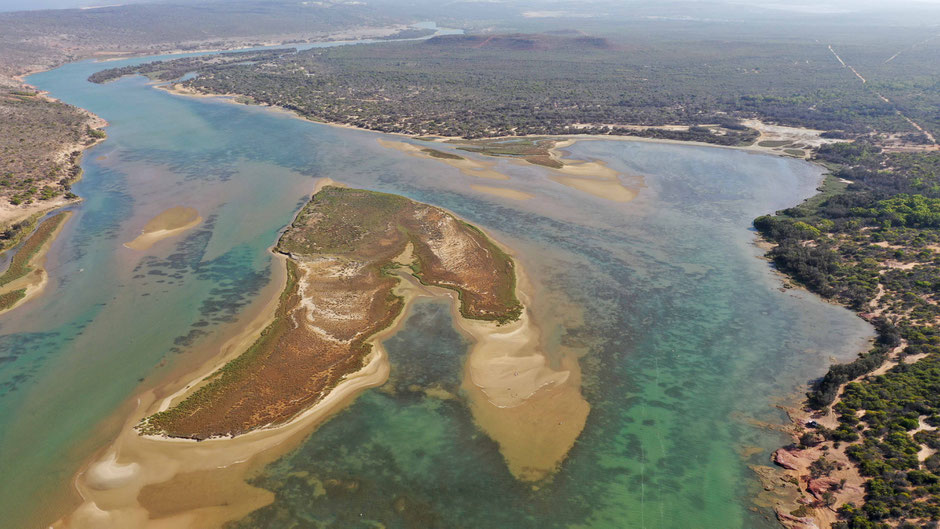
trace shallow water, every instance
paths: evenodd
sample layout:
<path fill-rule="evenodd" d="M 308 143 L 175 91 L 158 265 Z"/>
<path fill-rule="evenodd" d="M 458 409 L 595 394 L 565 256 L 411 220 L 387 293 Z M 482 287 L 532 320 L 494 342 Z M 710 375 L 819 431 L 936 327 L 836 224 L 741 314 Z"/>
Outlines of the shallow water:
<path fill-rule="evenodd" d="M 382 135 L 312 124 L 260 108 L 168 95 L 135 76 L 102 86 L 84 82 L 90 72 L 124 63 L 76 63 L 29 78 L 31 83 L 109 120 L 109 139 L 84 155 L 85 178 L 75 189 L 85 199 L 49 253 L 50 284 L 46 294 L 0 319 L 0 509 L 15 521 L 58 518 L 70 479 L 83 460 L 116 433 L 120 412 L 142 384 L 150 388 L 169 374 L 212 357 L 220 340 L 272 296 L 270 246 L 321 176 L 359 187 L 399 193 L 446 208 L 487 229 L 515 250 L 536 289 L 532 307 L 551 355 L 579 354 L 585 395 L 592 407 L 585 431 L 556 476 L 536 487 L 513 480 L 493 442 L 475 427 L 458 389 L 466 342 L 449 324 L 449 310 L 439 302 L 418 302 L 402 331 L 386 342 L 394 369 L 389 384 L 368 392 L 256 478 L 255 483 L 276 492 L 275 502 L 234 527 L 647 527 L 772 528 L 766 514 L 750 509 L 758 484 L 746 464 L 767 462 L 770 450 L 786 439 L 753 423 L 784 420 L 774 405 L 800 391 L 807 380 L 823 373 L 831 358 L 850 358 L 870 335 L 869 327 L 849 312 L 797 291 L 784 291 L 753 243 L 752 217 L 797 203 L 814 192 L 820 171 L 803 162 L 727 149 L 612 140 L 579 142 L 569 149 L 574 159 L 598 158 L 644 184 L 635 202 L 611 203 L 552 182 L 543 168 L 501 161 L 497 169 L 513 177 L 506 185 L 537 194 L 534 200 L 517 202 L 472 191 L 474 179 L 438 161 L 419 159 L 377 144 Z M 155 214 L 175 205 L 194 206 L 206 222 L 141 254 L 124 247 Z"/>

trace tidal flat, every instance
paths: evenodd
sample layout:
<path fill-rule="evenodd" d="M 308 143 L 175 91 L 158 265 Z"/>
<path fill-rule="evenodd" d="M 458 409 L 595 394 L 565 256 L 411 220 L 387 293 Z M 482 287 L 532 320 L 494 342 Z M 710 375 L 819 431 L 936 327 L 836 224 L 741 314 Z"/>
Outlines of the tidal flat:
<path fill-rule="evenodd" d="M 474 336 L 456 324 L 448 304 L 421 298 L 382 346 L 389 356 L 389 381 L 362 394 L 313 431 L 298 430 L 288 439 L 265 439 L 275 447 L 222 473 L 228 485 L 194 499 L 238 508 L 199 511 L 212 523 L 235 518 L 233 527 L 339 526 L 440 527 L 774 527 L 774 522 L 752 501 L 761 484 L 747 465 L 764 463 L 786 437 L 759 424 L 786 421 L 776 404 L 790 401 L 834 359 L 850 359 L 870 339 L 871 328 L 851 313 L 798 291 L 784 291 L 754 244 L 751 219 L 810 197 L 821 179 L 820 169 L 803 161 L 717 148 L 620 140 L 579 142 L 566 148 L 573 160 L 601 160 L 618 174 L 642 176 L 644 184 L 629 203 L 608 200 L 556 182 L 550 168 L 460 153 L 509 178 L 504 185 L 535 196 L 517 201 L 471 188 L 484 181 L 432 157 L 422 158 L 378 145 L 383 135 L 310 123 L 265 109 L 171 95 L 134 76 L 99 86 L 84 81 L 103 64 L 80 62 L 29 77 L 31 83 L 107 119 L 109 139 L 84 158 L 85 178 L 75 189 L 85 199 L 48 251 L 48 293 L 0 320 L 0 442 L 0 470 L 5 475 L 0 506 L 16 526 L 51 524 L 81 505 L 72 479 L 108 458 L 107 450 L 133 427 L 136 409 L 169 396 L 203 366 L 210 367 L 235 350 L 229 340 L 249 327 L 257 330 L 285 284 L 281 264 L 269 250 L 306 201 L 316 179 L 327 177 L 354 187 L 398 194 L 454 212 L 511 248 L 530 285 L 528 306 L 550 369 L 572 372 L 590 409 L 577 440 L 558 470 L 534 484 L 516 478 L 474 407 L 466 362 Z M 196 208 L 204 220 L 198 226 L 141 254 L 123 247 L 149 219 L 181 203 Z M 181 491 L 210 490 L 206 476 L 195 471 L 175 480 L 155 480 L 139 491 L 149 513 L 192 518 Z"/>

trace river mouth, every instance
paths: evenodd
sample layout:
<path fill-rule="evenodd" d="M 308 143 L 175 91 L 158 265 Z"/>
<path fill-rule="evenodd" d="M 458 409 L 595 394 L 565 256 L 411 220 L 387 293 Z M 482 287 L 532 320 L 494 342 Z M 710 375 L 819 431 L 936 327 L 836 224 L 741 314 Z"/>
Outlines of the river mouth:
<path fill-rule="evenodd" d="M 89 74 L 108 65 L 74 63 L 30 78 L 31 83 L 109 120 L 109 139 L 84 158 L 85 179 L 75 189 L 85 199 L 47 255 L 50 282 L 45 293 L 0 320 L 0 424 L 4 481 L 0 505 L 15 520 L 54 521 L 75 506 L 71 477 L 117 436 L 141 392 L 183 376 L 217 356 L 223 343 L 260 313 L 278 291 L 279 273 L 268 249 L 310 193 L 316 178 L 329 177 L 353 186 L 396 193 L 451 210 L 513 248 L 533 283 L 532 311 L 553 369 L 577 359 L 584 396 L 592 408 L 581 436 L 558 471 L 534 485 L 513 478 L 493 441 L 476 426 L 462 386 L 468 338 L 452 325 L 446 305 L 418 303 L 398 334 L 386 341 L 392 368 L 389 382 L 372 389 L 281 456 L 257 467 L 248 486 L 263 497 L 236 527 L 282 527 L 291 523 L 361 525 L 373 522 L 402 527 L 536 527 L 577 525 L 597 527 L 769 527 L 773 525 L 751 509 L 758 482 L 746 465 L 763 464 L 782 436 L 753 424 L 784 420 L 774 405 L 798 393 L 806 381 L 823 373 L 831 358 L 850 358 L 870 337 L 870 328 L 850 313 L 799 292 L 784 292 L 752 243 L 751 218 L 795 204 L 814 193 L 820 170 L 803 162 L 724 149 L 625 141 L 580 142 L 567 148 L 575 159 L 602 160 L 621 173 L 643 175 L 645 185 L 631 202 L 610 201 L 554 181 L 545 169 L 498 160 L 478 159 L 528 198 L 520 200 L 473 189 L 472 185 L 504 183 L 467 174 L 443 162 L 385 148 L 375 140 L 383 135 L 308 123 L 283 114 L 206 99 L 188 99 L 156 90 L 139 77 L 102 85 L 84 82 Z M 124 247 L 150 219 L 181 203 L 196 209 L 203 222 L 141 253 Z M 152 488 L 145 499 L 156 509 L 173 495 Z M 35 499 L 46 494 L 55 499 L 40 507 Z"/>

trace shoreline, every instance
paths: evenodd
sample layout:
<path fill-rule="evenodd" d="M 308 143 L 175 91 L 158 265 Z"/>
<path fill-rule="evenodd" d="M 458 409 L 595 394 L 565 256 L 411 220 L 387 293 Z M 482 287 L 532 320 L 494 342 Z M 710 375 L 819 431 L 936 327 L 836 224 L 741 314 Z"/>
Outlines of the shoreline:
<path fill-rule="evenodd" d="M 234 100 L 245 95 L 239 94 L 225 94 L 207 93 L 183 89 L 177 80 L 153 85 L 157 88 L 178 96 L 215 99 L 232 104 L 258 107 L 281 113 L 313 123 L 346 129 L 400 137 L 425 141 L 430 144 L 446 142 L 451 140 L 468 141 L 495 141 L 517 139 L 543 139 L 561 141 L 576 140 L 602 140 L 635 141 L 680 145 L 689 145 L 740 150 L 757 153 L 810 161 L 806 156 L 796 156 L 784 152 L 777 147 L 760 147 L 757 139 L 752 145 L 723 145 L 699 141 L 656 138 L 623 134 L 537 134 L 498 136 L 473 138 L 454 136 L 423 135 L 398 132 L 381 131 L 340 122 L 323 121 L 304 116 L 298 112 L 278 106 L 260 103 L 246 103 Z M 823 132 L 812 129 L 770 124 L 755 118 L 748 120 L 758 132 L 771 129 L 784 129 L 792 134 L 801 133 L 816 133 Z M 662 126 L 650 126 L 647 128 L 667 130 L 678 125 L 664 125 Z M 845 142 L 850 140 L 823 139 L 823 143 Z M 806 140 L 794 136 L 792 141 L 797 142 Z"/>
<path fill-rule="evenodd" d="M 0 206 L 0 226 L 12 226 L 26 222 L 29 226 L 22 236 L 15 237 L 12 244 L 0 249 L 0 256 L 24 242 L 40 223 L 42 219 L 58 211 L 81 203 L 84 199 L 79 196 L 69 199 L 64 194 L 47 201 L 38 201 L 21 207 L 6 203 Z M 102 143 L 107 139 L 106 135 L 100 138 L 94 138 L 89 142 L 78 141 L 66 144 L 50 155 L 61 162 L 70 160 L 74 166 L 79 168 L 77 176 L 69 183 L 69 187 L 81 181 L 84 176 L 84 171 L 81 167 L 85 152 Z M 101 130 L 110 125 L 107 121 L 86 109 L 72 106 L 85 115 L 83 126 L 91 130 Z M 12 77 L 24 87 L 35 89 L 38 97 L 50 102 L 62 102 L 56 98 L 51 97 L 49 93 L 31 85 L 23 79 L 25 75 Z M 28 292 L 26 297 L 17 302 L 14 306 L 0 312 L 7 312 L 32 298 Z M 48 242 L 50 244 L 55 241 L 61 231 L 61 225 Z M 76 151 L 80 153 L 73 161 L 70 155 Z M 46 70 L 35 70 L 34 74 Z"/>
<path fill-rule="evenodd" d="M 783 396 L 775 407 L 785 413 L 787 418 L 778 429 L 789 437 L 791 442 L 777 447 L 764 465 L 749 465 L 764 489 L 753 498 L 756 505 L 772 510 L 780 526 L 790 529 L 830 529 L 839 519 L 837 509 L 846 503 L 861 505 L 864 501 L 866 480 L 848 457 L 845 451 L 852 443 L 830 448 L 823 443 L 806 446 L 800 441 L 802 435 L 816 431 L 807 424 L 814 422 L 832 430 L 838 426 L 838 415 L 830 409 L 841 400 L 841 395 L 846 386 L 877 373 L 873 371 L 858 376 L 840 385 L 837 398 L 824 410 L 815 410 L 810 407 L 806 391 L 813 388 L 812 380 L 790 395 Z M 813 292 L 773 265 L 766 255 L 776 245 L 758 233 L 752 244 L 764 253 L 759 258 L 766 261 L 781 291 L 796 290 L 829 304 L 849 310 L 857 317 L 867 322 L 863 312 L 856 311 L 843 304 Z M 822 457 L 839 465 L 837 469 L 819 477 L 813 476 L 810 464 Z M 897 364 L 896 350 L 876 372 L 881 372 Z M 816 502 L 824 501 L 824 492 L 833 493 L 836 500 L 832 505 L 812 506 Z M 869 350 L 875 338 L 870 338 L 858 352 L 859 356 Z M 829 361 L 829 368 L 842 362 Z M 835 483 L 839 486 L 838 491 L 830 490 Z"/>
<path fill-rule="evenodd" d="M 303 34 L 283 34 L 275 36 L 257 37 L 263 42 L 256 42 L 218 46 L 199 46 L 199 40 L 192 49 L 174 48 L 160 49 L 100 50 L 80 52 L 74 56 L 52 58 L 48 64 L 31 64 L 14 71 L 19 73 L 3 74 L 21 83 L 28 84 L 25 78 L 31 75 L 55 69 L 68 63 L 91 60 L 102 63 L 154 56 L 204 54 L 243 50 L 257 48 L 292 47 L 314 44 L 344 42 L 353 42 L 361 40 L 380 39 L 392 35 L 396 32 L 412 28 L 415 24 L 400 24 L 391 26 L 365 26 L 332 33 L 326 32 L 319 34 L 314 33 L 303 42 L 289 42 L 296 39 Z M 254 37 L 230 37 L 233 41 L 242 40 L 251 41 Z"/>

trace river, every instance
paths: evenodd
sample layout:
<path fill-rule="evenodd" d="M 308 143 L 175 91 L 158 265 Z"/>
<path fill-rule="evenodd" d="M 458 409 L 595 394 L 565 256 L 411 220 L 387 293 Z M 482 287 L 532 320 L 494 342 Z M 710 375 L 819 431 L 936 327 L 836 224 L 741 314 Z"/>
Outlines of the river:
<path fill-rule="evenodd" d="M 760 486 L 748 464 L 767 464 L 770 452 L 788 439 L 759 422 L 784 423 L 785 417 L 774 405 L 791 401 L 835 359 L 850 359 L 873 334 L 869 326 L 849 312 L 799 290 L 785 290 L 755 245 L 750 222 L 756 216 L 790 206 L 815 193 L 821 169 L 803 161 L 722 148 L 620 140 L 580 141 L 567 149 L 573 158 L 603 160 L 641 189 L 633 202 L 611 202 L 554 182 L 544 168 L 499 160 L 496 168 L 512 178 L 501 184 L 536 195 L 532 200 L 512 200 L 472 189 L 470 184 L 491 184 L 435 160 L 418 158 L 378 144 L 385 135 L 312 123 L 262 108 L 170 94 L 135 76 L 98 86 L 85 80 L 93 72 L 142 60 L 106 62 L 78 62 L 29 77 L 29 82 L 66 102 L 89 110 L 109 121 L 108 140 L 84 153 L 84 178 L 74 189 L 84 199 L 48 254 L 49 286 L 42 296 L 0 318 L 0 510 L 13 528 L 51 523 L 76 503 L 70 482 L 83 463 L 116 435 L 139 393 L 212 358 L 223 340 L 251 320 L 277 292 L 271 246 L 322 176 L 348 185 L 395 193 L 446 208 L 480 226 L 513 249 L 535 288 L 531 307 L 550 357 L 577 356 L 582 370 L 582 392 L 592 407 L 583 433 L 556 475 L 534 486 L 513 479 L 493 442 L 476 427 L 458 388 L 468 340 L 452 327 L 447 306 L 430 300 L 417 303 L 400 332 L 386 342 L 393 368 L 389 383 L 369 391 L 252 479 L 252 484 L 275 492 L 275 502 L 232 524 L 236 527 L 432 527 L 751 528 L 775 526 L 752 501 Z M 196 229 L 140 252 L 124 247 L 153 216 L 173 206 L 195 207 L 204 220 Z"/>

